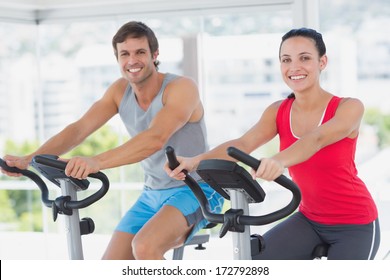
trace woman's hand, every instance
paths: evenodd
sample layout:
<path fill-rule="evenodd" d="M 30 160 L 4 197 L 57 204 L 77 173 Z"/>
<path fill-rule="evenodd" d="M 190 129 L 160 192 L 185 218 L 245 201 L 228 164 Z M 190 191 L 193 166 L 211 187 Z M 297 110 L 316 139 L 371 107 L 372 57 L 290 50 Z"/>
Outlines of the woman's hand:
<path fill-rule="evenodd" d="M 279 161 L 273 158 L 263 158 L 259 167 L 256 171 L 252 169 L 251 172 L 253 179 L 260 178 L 269 181 L 273 181 L 281 175 L 283 174 L 285 168 L 283 164 Z"/>
<path fill-rule="evenodd" d="M 190 172 L 196 169 L 198 162 L 195 157 L 189 158 L 188 158 L 177 156 L 177 159 L 180 165 L 173 170 L 170 169 L 167 161 L 164 165 L 164 169 L 168 175 L 169 176 L 177 180 L 184 180 L 186 176 L 186 172 L 184 171 Z"/>

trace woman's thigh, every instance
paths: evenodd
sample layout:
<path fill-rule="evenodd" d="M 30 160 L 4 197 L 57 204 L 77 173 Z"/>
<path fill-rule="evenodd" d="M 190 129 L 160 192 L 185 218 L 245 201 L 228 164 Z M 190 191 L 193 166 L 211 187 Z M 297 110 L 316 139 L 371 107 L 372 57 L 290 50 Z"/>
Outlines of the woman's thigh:
<path fill-rule="evenodd" d="M 320 238 L 313 228 L 308 220 L 299 212 L 297 212 L 275 226 L 264 234 L 265 249 L 257 255 L 253 256 L 253 259 L 266 260 L 307 260 L 312 259 L 312 255 L 314 247 L 322 242 Z"/>
<path fill-rule="evenodd" d="M 344 225 L 328 227 L 321 229 L 321 235 L 330 246 L 328 252 L 328 260 L 365 260 L 374 259 L 379 247 L 380 241 L 380 229 L 378 220 L 377 220 L 369 224 L 361 225 Z"/>

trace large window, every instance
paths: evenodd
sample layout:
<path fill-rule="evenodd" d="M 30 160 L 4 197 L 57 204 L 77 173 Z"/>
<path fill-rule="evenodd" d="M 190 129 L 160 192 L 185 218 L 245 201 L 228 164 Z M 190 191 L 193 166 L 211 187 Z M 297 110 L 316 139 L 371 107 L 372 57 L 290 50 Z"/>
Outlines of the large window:
<path fill-rule="evenodd" d="M 30 135 L 31 139 L 35 138 L 36 127 L 35 123 L 30 124 L 30 120 L 34 120 L 36 94 L 38 88 L 39 82 L 36 51 L 37 37 L 37 30 L 36 26 L 29 24 L 0 23 L 0 34 L 1 38 L 0 49 L 0 151 L 3 152 L 2 148 L 5 140 L 12 139 L 19 141 L 26 139 L 27 135 Z"/>

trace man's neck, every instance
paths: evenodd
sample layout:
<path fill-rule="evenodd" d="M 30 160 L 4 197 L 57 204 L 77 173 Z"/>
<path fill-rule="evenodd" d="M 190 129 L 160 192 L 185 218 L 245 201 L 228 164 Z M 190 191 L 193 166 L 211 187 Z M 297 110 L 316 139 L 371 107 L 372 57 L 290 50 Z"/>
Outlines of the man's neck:
<path fill-rule="evenodd" d="M 156 97 L 161 88 L 164 77 L 164 74 L 158 72 L 154 72 L 150 77 L 141 84 L 132 84 L 133 91 L 135 92 L 135 95 L 138 103 L 141 108 L 146 111 L 155 97 Z"/>

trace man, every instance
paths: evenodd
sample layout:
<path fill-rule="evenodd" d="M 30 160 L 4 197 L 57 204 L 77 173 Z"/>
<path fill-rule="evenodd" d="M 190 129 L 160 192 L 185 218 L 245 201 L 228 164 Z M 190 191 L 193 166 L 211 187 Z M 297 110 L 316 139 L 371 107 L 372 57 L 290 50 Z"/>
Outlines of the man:
<path fill-rule="evenodd" d="M 171 145 L 181 154 L 193 156 L 208 150 L 204 120 L 204 110 L 199 95 L 197 86 L 191 79 L 167 73 L 158 72 L 158 62 L 159 49 L 158 42 L 153 31 L 143 23 L 131 21 L 125 24 L 118 30 L 112 41 L 114 51 L 123 77 L 111 84 L 101 99 L 94 103 L 82 117 L 51 138 L 32 154 L 20 157 L 8 155 L 4 157 L 8 165 L 26 169 L 34 155 L 41 154 L 62 155 L 81 143 L 90 135 L 118 113 L 132 138 L 122 145 L 92 157 L 76 157 L 69 159 L 65 171 L 66 175 L 81 179 L 101 170 L 134 163 L 141 162 L 145 175 L 145 188 L 135 204 L 122 219 L 114 233 L 102 259 L 163 259 L 166 252 L 171 249 L 180 246 L 192 237 L 194 233 L 207 224 L 201 213 L 199 205 L 191 190 L 181 182 L 172 179 L 163 170 L 165 159 L 164 149 L 167 145 Z M 202 183 L 203 190 L 210 201 L 212 210 L 220 211 L 224 200 L 207 185 Z M 20 176 L 2 170 L 3 173 L 12 176 Z"/>

